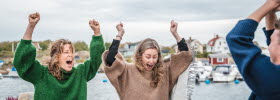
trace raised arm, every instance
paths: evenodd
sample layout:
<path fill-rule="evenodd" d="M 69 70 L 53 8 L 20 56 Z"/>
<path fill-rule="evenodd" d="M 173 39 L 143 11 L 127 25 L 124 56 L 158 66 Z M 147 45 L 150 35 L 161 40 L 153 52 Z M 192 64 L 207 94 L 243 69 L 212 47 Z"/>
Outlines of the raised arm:
<path fill-rule="evenodd" d="M 188 47 L 185 41 L 185 39 L 180 36 L 177 32 L 178 23 L 173 20 L 171 22 L 170 31 L 176 40 L 177 41 L 178 49 L 181 51 L 188 51 Z"/>
<path fill-rule="evenodd" d="M 178 78 L 189 66 L 193 59 L 193 52 L 190 50 L 189 49 L 187 44 L 184 39 L 185 38 L 181 38 L 177 32 L 178 23 L 172 20 L 170 24 L 171 24 L 170 29 L 170 31 L 176 40 L 177 42 L 178 48 L 180 51 L 181 52 L 171 55 L 170 61 L 169 61 L 165 63 L 168 69 L 169 81 L 170 85 L 169 90 L 171 91 L 173 87 L 176 83 Z"/>
<path fill-rule="evenodd" d="M 249 15 L 248 19 L 250 19 L 254 20 L 259 23 L 263 18 L 265 16 L 269 13 L 274 10 L 279 6 L 280 2 L 280 0 L 267 0 L 262 6 L 250 15 Z"/>
<path fill-rule="evenodd" d="M 265 26 L 266 30 L 274 30 L 275 28 L 275 26 L 274 26 L 277 19 L 277 17 L 274 11 L 272 11 L 266 15 L 265 18 L 266 28 Z"/>
<path fill-rule="evenodd" d="M 40 18 L 40 14 L 36 12 L 37 13 L 30 14 L 28 18 L 29 20 L 29 22 L 25 33 L 22 39 L 17 47 L 14 58 L 13 64 L 17 70 L 18 73 L 21 78 L 32 83 L 36 83 L 36 82 L 44 77 L 41 77 L 45 74 L 43 74 L 47 69 L 47 68 L 41 65 L 36 59 L 36 49 L 32 44 L 32 37 L 33 31 L 37 23 L 39 22 Z"/>
<path fill-rule="evenodd" d="M 255 56 L 261 54 L 261 51 L 257 46 L 253 44 L 252 40 L 254 39 L 254 34 L 257 28 L 258 24 L 259 21 L 265 16 L 279 6 L 279 4 L 275 1 L 277 0 L 268 0 L 258 9 L 249 16 L 248 19 L 243 20 L 239 21 L 235 27 L 231 30 L 227 36 L 227 42 L 235 62 L 240 69 L 240 73 L 244 73 L 245 68 L 241 68 L 248 66 L 248 65 Z"/>
<path fill-rule="evenodd" d="M 266 37 L 266 42 L 269 47 L 271 40 L 271 38 L 270 38 L 273 33 L 275 28 L 275 24 L 277 19 L 277 17 L 275 13 L 277 10 L 273 10 L 275 11 L 272 11 L 265 16 L 265 19 L 266 27 L 264 28 L 263 29 L 264 32 Z"/>
<path fill-rule="evenodd" d="M 100 30 L 100 25 L 98 21 L 94 20 L 90 20 L 89 23 L 89 25 L 92 29 L 94 33 L 92 37 L 92 39 L 90 45 L 90 59 L 84 62 L 84 64 L 80 64 L 77 68 L 83 72 L 86 79 L 88 81 L 95 77 L 96 73 L 98 70 L 102 62 L 101 56 L 105 49 L 104 44 L 104 43 Z"/>
<path fill-rule="evenodd" d="M 118 48 L 121 40 L 122 40 L 123 35 L 125 32 L 123 28 L 123 24 L 122 23 L 118 23 L 120 24 L 117 24 L 116 28 L 118 32 L 118 34 L 114 40 L 113 41 L 109 49 L 109 52 L 106 58 L 106 63 L 110 66 L 112 65 L 115 60 L 115 57 L 118 52 Z"/>
<path fill-rule="evenodd" d="M 116 28 L 118 32 L 118 34 L 114 40 L 113 41 L 109 49 L 109 51 L 105 51 L 102 56 L 104 68 L 105 73 L 108 78 L 112 84 L 116 89 L 118 93 L 123 90 L 120 89 L 125 89 L 120 87 L 126 86 L 125 82 L 122 82 L 126 80 L 126 77 L 124 76 L 128 75 L 123 73 L 127 72 L 128 68 L 127 68 L 125 59 L 119 52 L 118 54 L 118 49 L 120 42 L 122 39 L 124 32 L 123 25 L 124 24 L 120 23 L 116 25 Z"/>
<path fill-rule="evenodd" d="M 274 66 L 271 62 L 269 57 L 266 56 L 261 54 L 261 49 L 254 45 L 253 41 L 258 24 L 264 16 L 265 16 L 280 5 L 277 1 L 276 3 L 277 0 L 268 0 L 258 9 L 249 16 L 248 19 L 242 20 L 239 21 L 236 25 L 229 33 L 226 38 L 231 54 L 238 68 L 244 79 L 250 88 L 252 89 L 253 93 L 259 94 L 261 95 L 268 94 L 273 91 L 270 86 L 273 86 L 270 84 L 273 84 L 274 76 L 278 76 L 279 74 Z M 272 77 L 269 80 L 268 77 Z"/>
<path fill-rule="evenodd" d="M 39 22 L 40 18 L 40 15 L 37 11 L 36 13 L 30 14 L 28 18 L 29 19 L 29 23 L 27 27 L 26 31 L 23 37 L 24 40 L 32 40 L 32 35 L 35 27 L 38 22 Z"/>
<path fill-rule="evenodd" d="M 177 33 L 178 23 L 173 20 L 172 20 L 170 24 L 171 26 L 170 27 L 170 31 L 178 43 L 179 42 L 182 40 L 181 36 Z"/>

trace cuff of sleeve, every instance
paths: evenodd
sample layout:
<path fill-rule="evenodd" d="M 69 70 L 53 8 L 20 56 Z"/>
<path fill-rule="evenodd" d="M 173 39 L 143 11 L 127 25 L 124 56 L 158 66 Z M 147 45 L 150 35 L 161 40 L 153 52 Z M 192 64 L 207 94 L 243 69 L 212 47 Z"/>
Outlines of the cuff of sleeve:
<path fill-rule="evenodd" d="M 113 41 L 110 47 L 110 50 L 114 49 L 118 49 L 120 42 L 120 40 L 113 39 Z"/>
<path fill-rule="evenodd" d="M 183 39 L 179 42 L 177 44 L 180 51 L 188 51 L 188 47 L 187 43 L 186 43 L 184 38 L 181 38 Z"/>
<path fill-rule="evenodd" d="M 274 30 L 275 29 L 268 30 L 267 31 L 265 27 L 262 29 L 265 34 L 267 38 L 271 38 L 269 37 L 273 34 Z"/>
<path fill-rule="evenodd" d="M 103 40 L 102 35 L 98 36 L 96 36 L 92 35 L 92 40 L 98 40 L 96 41 L 100 40 Z"/>
<path fill-rule="evenodd" d="M 20 43 L 23 44 L 31 44 L 32 42 L 32 40 L 27 40 L 21 39 Z"/>

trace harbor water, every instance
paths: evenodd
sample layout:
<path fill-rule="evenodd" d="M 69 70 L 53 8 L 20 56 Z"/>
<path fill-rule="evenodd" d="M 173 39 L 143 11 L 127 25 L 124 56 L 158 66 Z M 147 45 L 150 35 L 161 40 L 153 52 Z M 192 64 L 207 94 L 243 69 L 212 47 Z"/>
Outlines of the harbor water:
<path fill-rule="evenodd" d="M 192 96 L 192 100 L 247 100 L 250 94 L 250 90 L 244 81 L 243 81 L 238 84 L 233 83 L 235 82 L 225 83 L 213 83 L 207 84 L 203 82 L 198 85 L 195 85 L 194 91 Z M 88 82 L 87 96 L 88 100 L 119 100 L 119 98 L 114 88 L 110 83 L 104 73 L 98 73 L 94 79 Z M 34 88 L 32 84 L 23 80 L 20 78 L 3 78 L 5 79 L 0 79 L 0 100 L 6 100 L 7 97 L 16 97 L 21 93 L 30 92 L 34 92 Z"/>

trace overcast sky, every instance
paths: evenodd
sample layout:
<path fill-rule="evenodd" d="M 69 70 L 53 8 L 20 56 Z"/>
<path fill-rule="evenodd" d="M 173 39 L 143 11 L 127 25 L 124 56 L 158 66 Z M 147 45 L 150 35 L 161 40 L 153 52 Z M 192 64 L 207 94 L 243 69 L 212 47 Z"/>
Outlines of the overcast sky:
<path fill-rule="evenodd" d="M 28 23 L 28 14 L 35 12 L 39 12 L 41 15 L 41 20 L 37 25 L 33 35 L 33 40 L 37 41 L 50 39 L 53 40 L 64 38 L 74 41 L 84 40 L 88 43 L 90 42 L 93 32 L 87 23 L 91 19 L 95 19 L 99 21 L 101 25 L 101 32 L 106 42 L 111 42 L 114 37 L 116 36 L 117 32 L 115 28 L 116 24 L 122 21 L 124 24 L 125 34 L 122 43 L 127 42 L 134 42 L 142 40 L 148 37 L 153 38 L 158 41 L 160 45 L 168 46 L 177 43 L 169 31 L 170 23 L 172 19 L 179 23 L 178 33 L 183 37 L 187 38 L 191 37 L 199 40 L 203 43 L 207 43 L 216 34 L 225 37 L 228 32 L 234 27 L 238 20 L 245 18 L 265 2 L 265 0 L 148 0 L 150 1 L 144 0 L 1 0 L 0 7 L 0 41 L 12 41 L 21 39 Z M 257 31 L 255 40 L 259 42 L 263 46 L 265 46 L 265 37 L 261 30 L 264 25 L 262 21 Z"/>

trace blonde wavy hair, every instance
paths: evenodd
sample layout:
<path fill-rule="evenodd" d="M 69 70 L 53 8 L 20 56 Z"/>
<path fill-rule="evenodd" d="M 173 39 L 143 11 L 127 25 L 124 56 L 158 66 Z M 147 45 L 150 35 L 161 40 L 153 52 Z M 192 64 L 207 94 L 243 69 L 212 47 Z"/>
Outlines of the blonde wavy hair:
<path fill-rule="evenodd" d="M 51 58 L 48 64 L 48 69 L 51 74 L 59 80 L 61 80 L 63 76 L 62 77 L 61 67 L 59 65 L 59 60 L 60 54 L 62 54 L 64 49 L 64 45 L 69 44 L 70 44 L 70 48 L 73 54 L 74 52 L 74 47 L 72 43 L 71 42 L 71 41 L 64 39 L 60 39 L 56 41 L 51 44 L 49 50 L 50 48 L 50 56 Z"/>
<path fill-rule="evenodd" d="M 144 40 L 137 46 L 137 48 L 135 52 L 134 58 L 134 62 L 136 66 L 140 71 L 141 72 L 143 72 L 145 69 L 143 64 L 142 63 L 142 54 L 148 49 L 156 49 L 158 52 L 158 60 L 154 67 L 152 71 L 153 71 L 152 74 L 152 80 L 150 84 L 153 87 L 157 87 L 158 83 L 162 80 L 163 72 L 163 62 L 160 49 L 158 44 L 154 39 L 148 38 Z"/>

